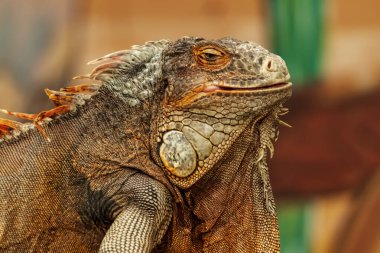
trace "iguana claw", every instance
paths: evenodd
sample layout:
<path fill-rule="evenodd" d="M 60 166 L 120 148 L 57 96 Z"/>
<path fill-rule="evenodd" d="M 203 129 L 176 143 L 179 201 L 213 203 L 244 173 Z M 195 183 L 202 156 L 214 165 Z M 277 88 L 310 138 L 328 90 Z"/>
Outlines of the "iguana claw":
<path fill-rule="evenodd" d="M 256 159 L 256 163 L 258 163 L 263 159 L 265 154 L 265 150 L 263 148 L 259 148 L 258 153 L 258 158 Z"/>

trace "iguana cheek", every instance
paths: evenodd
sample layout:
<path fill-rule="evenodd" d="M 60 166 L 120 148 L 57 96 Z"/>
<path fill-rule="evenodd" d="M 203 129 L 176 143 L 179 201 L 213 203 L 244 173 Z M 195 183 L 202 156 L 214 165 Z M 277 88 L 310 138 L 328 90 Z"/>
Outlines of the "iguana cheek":
<path fill-rule="evenodd" d="M 163 136 L 163 142 L 160 147 L 160 157 L 165 167 L 174 175 L 181 178 L 186 177 L 193 173 L 196 168 L 197 162 L 197 156 L 195 151 L 190 143 L 186 138 L 182 132 L 173 130 L 173 131 L 166 132 Z"/>

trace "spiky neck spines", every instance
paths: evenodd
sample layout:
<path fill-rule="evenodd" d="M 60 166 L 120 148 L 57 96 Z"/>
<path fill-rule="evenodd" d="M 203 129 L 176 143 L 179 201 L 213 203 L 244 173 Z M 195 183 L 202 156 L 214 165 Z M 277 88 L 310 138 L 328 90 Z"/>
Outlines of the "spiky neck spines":
<path fill-rule="evenodd" d="M 75 110 L 77 106 L 83 105 L 86 100 L 90 99 L 92 95 L 96 94 L 100 86 L 99 84 L 85 84 L 87 85 L 70 86 L 65 88 L 61 88 L 60 91 L 55 91 L 47 89 L 45 91 L 48 96 L 56 106 L 55 108 L 35 114 L 12 112 L 2 109 L 0 111 L 6 114 L 23 119 L 32 121 L 33 125 L 26 127 L 28 124 L 15 123 L 14 121 L 10 121 L 0 120 L 0 127 L 2 126 L 3 131 L 1 133 L 0 138 L 1 140 L 15 138 L 19 136 L 20 132 L 26 132 L 34 127 L 36 127 L 41 134 L 45 137 L 47 141 L 51 141 L 49 137 L 46 133 L 43 127 L 44 124 L 62 115 Z"/>
<path fill-rule="evenodd" d="M 151 98 L 154 94 L 156 89 L 155 85 L 158 83 L 162 76 L 162 52 L 170 42 L 166 40 L 156 41 L 148 42 L 143 45 L 137 45 L 132 47 L 131 50 L 127 50 L 115 52 L 90 62 L 89 64 L 94 64 L 103 63 L 94 69 L 91 74 L 84 76 L 92 79 L 101 81 L 105 86 L 116 94 L 130 106 L 135 106 L 142 103 L 146 100 Z"/>
<path fill-rule="evenodd" d="M 73 79 L 89 79 L 101 82 L 100 83 L 84 84 L 62 88 L 58 91 L 47 89 L 44 90 L 56 107 L 50 110 L 44 111 L 34 114 L 12 112 L 2 109 L 1 112 L 20 118 L 32 121 L 34 124 L 22 124 L 11 120 L 0 119 L 0 142 L 9 139 L 15 138 L 20 135 L 20 132 L 26 132 L 30 129 L 36 127 L 49 142 L 50 140 L 43 127 L 46 122 L 51 121 L 60 116 L 69 112 L 75 111 L 77 106 L 81 106 L 95 94 L 99 91 L 100 87 L 109 90 L 117 96 L 124 102 L 126 106 L 134 107 L 143 103 L 152 98 L 157 88 L 155 85 L 158 84 L 162 75 L 161 70 L 161 57 L 163 49 L 170 43 L 166 40 L 160 40 L 134 46 L 129 50 L 125 50 L 112 53 L 88 63 L 91 64 L 99 64 L 90 74 L 76 77 Z"/>

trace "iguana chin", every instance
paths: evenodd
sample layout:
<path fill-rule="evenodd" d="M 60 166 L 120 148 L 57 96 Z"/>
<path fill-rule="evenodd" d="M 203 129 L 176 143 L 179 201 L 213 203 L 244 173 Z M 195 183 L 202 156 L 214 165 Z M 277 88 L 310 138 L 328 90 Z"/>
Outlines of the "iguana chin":
<path fill-rule="evenodd" d="M 3 119 L 0 124 L 0 252 L 279 252 L 279 236 L 275 207 L 268 175 L 267 156 L 273 154 L 272 141 L 278 137 L 279 116 L 287 112 L 281 105 L 292 95 L 288 71 L 283 60 L 255 43 L 228 38 L 210 40 L 194 37 L 184 37 L 174 42 L 164 40 L 152 42 L 131 49 L 110 54 L 91 62 L 99 65 L 89 75 L 77 77 L 91 79 L 93 83 L 67 87 L 59 91 L 45 90 L 57 108 L 37 114 L 3 112 L 34 121 L 25 124 Z"/>

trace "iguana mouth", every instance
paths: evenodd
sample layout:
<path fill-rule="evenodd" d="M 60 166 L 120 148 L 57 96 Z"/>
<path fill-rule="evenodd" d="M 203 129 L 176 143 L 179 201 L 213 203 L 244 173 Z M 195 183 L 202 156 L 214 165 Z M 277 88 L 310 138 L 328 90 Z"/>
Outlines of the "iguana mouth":
<path fill-rule="evenodd" d="M 203 92 L 207 93 L 212 92 L 235 93 L 241 93 L 259 91 L 271 90 L 272 91 L 280 90 L 290 88 L 292 84 L 291 82 L 278 82 L 271 84 L 267 84 L 253 87 L 251 86 L 246 87 L 240 86 L 227 86 L 222 83 L 223 84 L 215 84 L 198 87 L 197 92 Z"/>
<path fill-rule="evenodd" d="M 292 84 L 293 83 L 281 80 L 277 82 L 258 84 L 250 85 L 246 85 L 232 84 L 227 81 L 218 81 L 208 82 L 202 83 L 183 96 L 182 98 L 176 101 L 172 101 L 167 103 L 176 106 L 185 106 L 192 103 L 196 100 L 201 97 L 213 95 L 220 96 L 253 96 L 263 94 L 282 92 L 286 91 L 291 89 Z"/>

